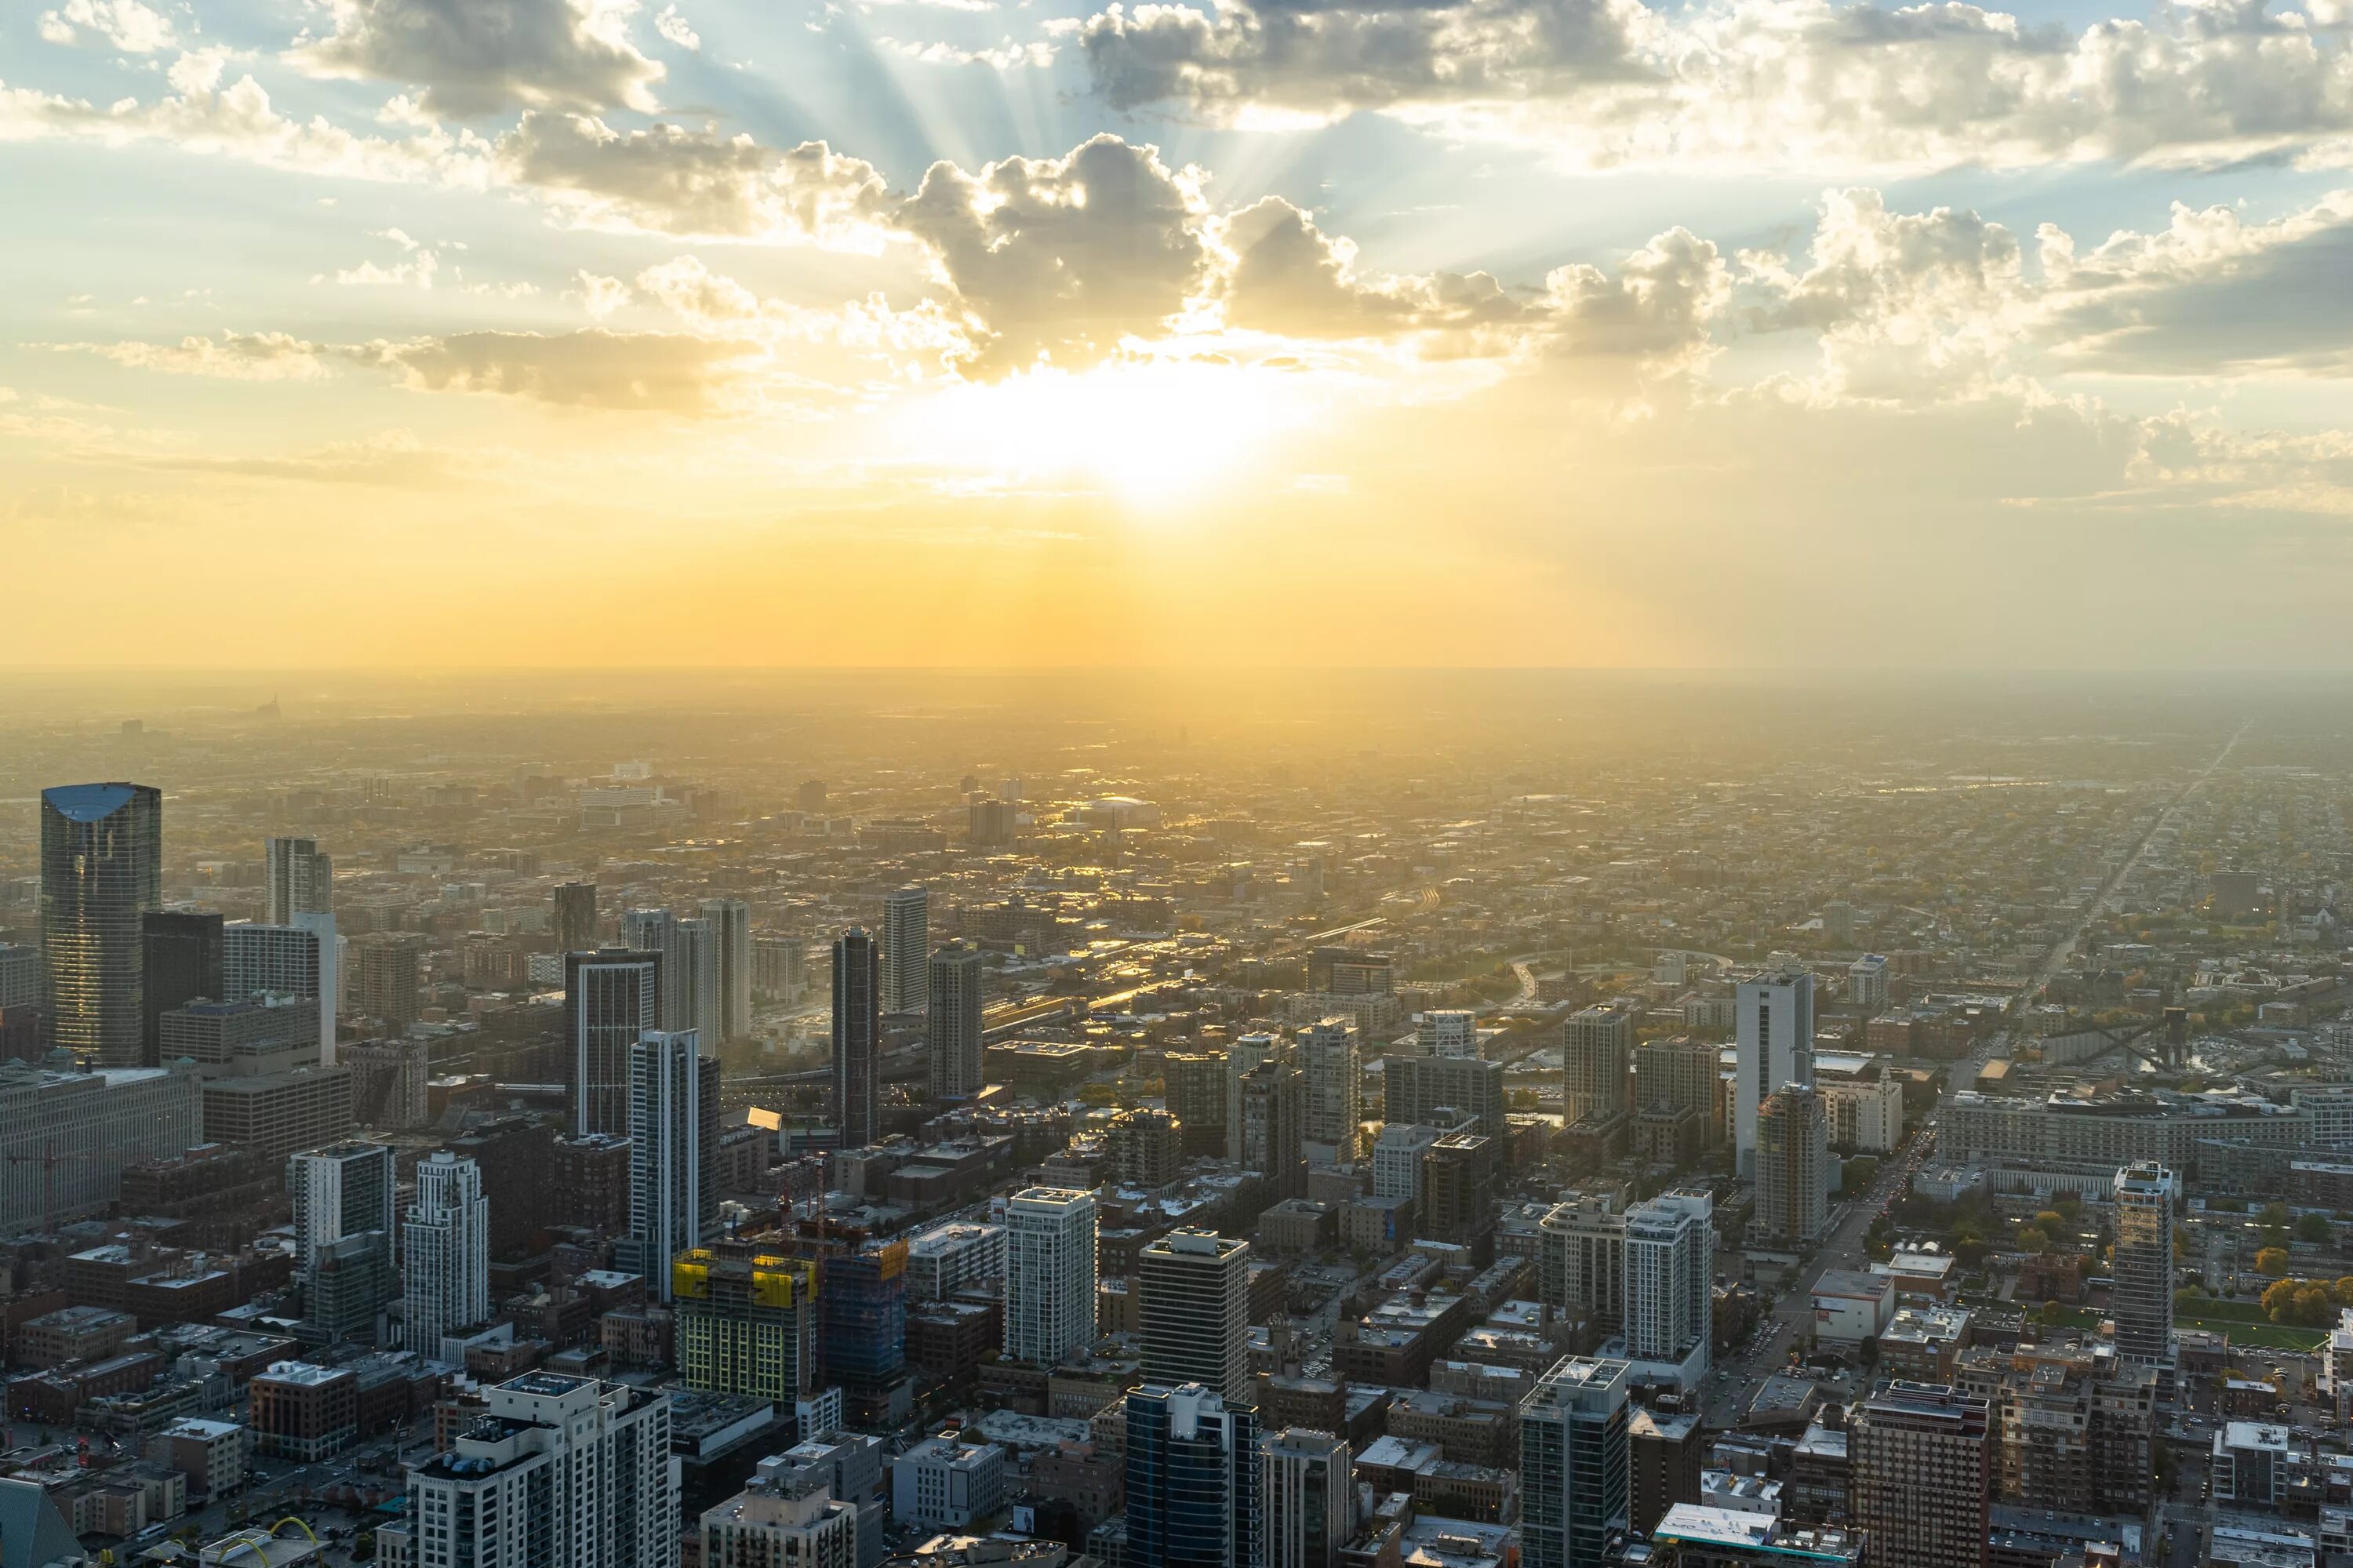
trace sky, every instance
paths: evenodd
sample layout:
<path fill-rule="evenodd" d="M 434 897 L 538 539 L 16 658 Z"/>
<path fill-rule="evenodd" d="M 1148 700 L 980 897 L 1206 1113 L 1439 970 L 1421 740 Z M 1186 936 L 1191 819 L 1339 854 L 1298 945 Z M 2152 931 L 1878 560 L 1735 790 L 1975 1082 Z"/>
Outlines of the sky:
<path fill-rule="evenodd" d="M 0 8 L 0 659 L 17 668 L 1432 665 L 1736 669 L 2341 669 L 2353 662 L 2353 1 L 2177 3 L 2130 15 L 2075 0 L 2020 9 L 1753 0 L 121 0 Z"/>

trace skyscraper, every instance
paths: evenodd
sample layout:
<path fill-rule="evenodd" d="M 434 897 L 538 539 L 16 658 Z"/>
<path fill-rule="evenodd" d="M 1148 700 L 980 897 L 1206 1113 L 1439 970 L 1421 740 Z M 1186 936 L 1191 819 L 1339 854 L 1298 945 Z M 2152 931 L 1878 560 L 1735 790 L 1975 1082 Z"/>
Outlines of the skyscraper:
<path fill-rule="evenodd" d="M 1720 1046 L 1682 1038 L 1651 1044 L 1634 1052 L 1637 1109 L 1663 1106 L 1692 1108 L 1698 1119 L 1703 1148 L 1720 1148 L 1724 1138 L 1720 1095 L 1721 1051 Z"/>
<path fill-rule="evenodd" d="M 393 1151 L 390 1146 L 353 1141 L 290 1156 L 286 1175 L 287 1189 L 291 1196 L 298 1269 L 308 1269 L 327 1245 L 351 1234 L 381 1232 L 389 1239 L 395 1227 L 396 1200 Z"/>
<path fill-rule="evenodd" d="M 558 885 L 552 893 L 554 935 L 558 951 L 565 953 L 593 949 L 598 945 L 597 913 L 597 885 L 592 882 L 575 882 Z"/>
<path fill-rule="evenodd" d="M 53 1045 L 107 1067 L 140 1065 L 144 1021 L 142 914 L 161 908 L 161 792 L 151 787 L 112 782 L 52 788 L 42 792 L 40 910 L 46 1015 Z"/>
<path fill-rule="evenodd" d="M 1254 1033 L 1238 1037 L 1225 1051 L 1226 1092 L 1227 1159 L 1238 1163 L 1244 1161 L 1243 1147 L 1242 1078 L 1261 1065 L 1282 1054 L 1282 1044 L 1272 1033 Z"/>
<path fill-rule="evenodd" d="M 1295 1428 L 1262 1436 L 1260 1441 L 1265 1568 L 1337 1568 L 1340 1552 L 1353 1532 L 1355 1489 L 1347 1444 L 1330 1433 Z"/>
<path fill-rule="evenodd" d="M 859 1425 L 889 1425 L 903 1419 L 912 1404 L 912 1376 L 905 1359 L 909 1244 L 903 1240 L 865 1244 L 854 1251 L 828 1256 L 821 1264 L 819 1302 L 821 1353 L 825 1382 L 841 1386 L 848 1418 Z"/>
<path fill-rule="evenodd" d="M 1384 1062 L 1384 1122 L 1452 1127 L 1456 1118 L 1440 1114 L 1448 1110 L 1477 1118 L 1479 1131 L 1500 1138 L 1510 1134 L 1505 1118 L 1504 1064 L 1473 1058 L 1391 1056 Z"/>
<path fill-rule="evenodd" d="M 1180 1123 L 1183 1151 L 1187 1156 L 1225 1157 L 1227 1145 L 1228 1063 L 1223 1056 L 1203 1053 L 1169 1053 L 1163 1063 L 1166 1107 Z"/>
<path fill-rule="evenodd" d="M 353 944 L 353 1011 L 362 1016 L 377 1020 L 385 1033 L 394 1036 L 404 1034 L 421 1017 L 417 995 L 421 979 L 417 938 L 406 933 L 376 933 L 361 938 Z"/>
<path fill-rule="evenodd" d="M 1563 1123 L 1567 1126 L 1596 1111 L 1615 1111 L 1623 1108 L 1627 1085 L 1628 1059 L 1632 1047 L 1632 1012 L 1626 1005 L 1614 1002 L 1581 1010 L 1572 1014 L 1563 1024 L 1564 1066 Z"/>
<path fill-rule="evenodd" d="M 1465 1010 L 1437 1010 L 1422 1013 L 1417 1031 L 1417 1044 L 1423 1055 L 1455 1058 L 1476 1058 L 1481 1054 L 1475 1012 Z"/>
<path fill-rule="evenodd" d="M 941 947 L 929 959 L 926 1029 L 934 1098 L 941 1099 L 972 1098 L 985 1087 L 984 1002 L 984 957 L 979 948 L 959 942 Z"/>
<path fill-rule="evenodd" d="M 699 1248 L 683 1253 L 670 1266 L 676 1353 L 681 1381 L 691 1389 L 785 1403 L 798 1398 L 813 1387 L 816 1370 L 815 1306 L 818 1266 L 812 1261 L 765 1253 L 739 1255 Z"/>
<path fill-rule="evenodd" d="M 332 913 L 299 912 L 289 925 L 230 924 L 222 927 L 222 1000 L 240 1001 L 264 991 L 318 1001 L 320 1062 L 323 1066 L 336 1064 L 336 1021 L 339 1006 L 338 940 Z M 356 990 L 364 1015 L 382 1019 L 388 1033 L 398 1034 L 417 1019 L 417 937 L 384 933 L 364 940 Z M 384 966 L 383 956 L 395 949 L 391 969 Z"/>
<path fill-rule="evenodd" d="M 315 842 L 308 838 L 272 837 L 266 839 L 267 923 L 275 926 L 291 926 L 297 915 L 332 913 L 333 908 L 331 858 L 318 852 Z"/>
<path fill-rule="evenodd" d="M 700 1054 L 697 1035 L 691 1032 L 647 1032 L 631 1049 L 628 1107 L 630 1150 L 630 1245 L 637 1272 L 645 1279 L 649 1297 L 668 1300 L 673 1286 L 671 1260 L 717 1236 L 718 1207 L 717 1159 L 721 1076 L 719 1059 Z"/>
<path fill-rule="evenodd" d="M 1145 1245 L 1138 1255 L 1136 1286 L 1140 1293 L 1139 1313 L 1145 1346 L 1142 1372 L 1146 1380 L 1167 1384 L 1198 1383 L 1239 1404 L 1253 1396 L 1247 1359 L 1249 1245 L 1206 1230 L 1177 1228 Z"/>
<path fill-rule="evenodd" d="M 1095 1339 L 1097 1270 L 1097 1206 L 1091 1192 L 1035 1186 L 1015 1195 L 1006 1205 L 1007 1274 L 1004 1315 L 1004 1354 L 1009 1359 L 1051 1365 L 1092 1345 Z"/>
<path fill-rule="evenodd" d="M 2174 1268 L 2173 1247 L 2174 1207 L 2179 1181 L 2174 1172 L 2152 1161 L 2141 1161 L 2120 1168 L 2114 1181 L 2116 1235 L 2113 1263 L 2114 1287 L 2111 1303 L 2117 1355 L 2129 1361 L 2161 1365 L 2172 1361 Z"/>
<path fill-rule="evenodd" d="M 719 1013 L 719 974 L 715 934 L 710 922 L 701 919 L 681 919 L 667 909 L 642 908 L 625 911 L 622 919 L 623 943 L 629 949 L 661 954 L 662 964 L 659 1002 L 659 1028 L 668 1033 L 694 1032 L 716 1033 L 705 1025 Z"/>
<path fill-rule="evenodd" d="M 1628 1385 L 1631 1368 L 1623 1361 L 1572 1357 L 1558 1362 L 1541 1378 L 1520 1409 L 1523 1495 L 1522 1530 L 1525 1568 L 1599 1568 L 1613 1531 L 1623 1530 L 1629 1518 L 1630 1483 Z"/>
<path fill-rule="evenodd" d="M 1814 983 L 1811 972 L 1795 959 L 1784 959 L 1776 968 L 1739 982 L 1736 1002 L 1736 1075 L 1735 1123 L 1736 1170 L 1743 1177 L 1752 1173 L 1756 1154 L 1757 1113 L 1765 1099 L 1784 1086 L 1813 1086 Z"/>
<path fill-rule="evenodd" d="M 1812 1088 L 1790 1085 L 1769 1096 L 1757 1118 L 1754 1165 L 1754 1227 L 1758 1236 L 1797 1244 L 1809 1243 L 1820 1234 L 1827 1221 L 1828 1118 L 1820 1095 Z"/>
<path fill-rule="evenodd" d="M 1851 1415 L 1848 1437 L 1850 1488 L 1849 1526 L 1865 1535 L 1876 1562 L 1884 1551 L 1909 1568 L 1982 1568 L 1986 1562 L 1991 1466 L 1988 1403 L 1963 1395 L 1949 1386 L 1895 1381 L 1856 1407 Z"/>
<path fill-rule="evenodd" d="M 913 1014 L 925 1012 L 928 978 L 926 965 L 930 949 L 928 929 L 928 894 L 923 887 L 912 885 L 892 890 L 885 895 L 882 937 L 881 1011 L 887 1015 Z"/>
<path fill-rule="evenodd" d="M 1241 1076 L 1241 1163 L 1262 1177 L 1265 1191 L 1275 1202 L 1304 1195 L 1306 1177 L 1303 1141 L 1306 1084 L 1298 1069 L 1282 1058 L 1270 1058 Z"/>
<path fill-rule="evenodd" d="M 217 913 L 150 911 L 142 916 L 142 1065 L 159 1065 L 161 1014 L 201 998 L 225 1001 L 223 916 Z"/>
<path fill-rule="evenodd" d="M 481 1324 L 490 1315 L 489 1201 L 482 1192 L 480 1169 L 473 1161 L 439 1150 L 417 1164 L 415 1196 L 402 1227 L 402 1267 L 406 1346 L 428 1360 L 444 1360 L 444 1340 Z"/>
<path fill-rule="evenodd" d="M 1127 1395 L 1125 1411 L 1127 1560 L 1160 1568 L 1260 1568 L 1261 1562 L 1261 1478 L 1254 1410 L 1194 1383 L 1172 1386 L 1150 1381 Z"/>
<path fill-rule="evenodd" d="M 1712 1352 L 1714 1227 L 1712 1198 L 1706 1192 L 1671 1192 L 1633 1206 L 1625 1216 L 1623 1231 L 1623 1332 L 1630 1359 L 1680 1365 L 1682 1387 L 1694 1390 L 1707 1372 Z"/>
<path fill-rule="evenodd" d="M 1303 1151 L 1311 1165 L 1351 1164 L 1356 1160 L 1362 1117 L 1362 1072 L 1358 1033 L 1351 1020 L 1335 1016 L 1301 1029 L 1296 1035 L 1297 1058 L 1304 1077 L 1304 1112 L 1302 1129 Z"/>
<path fill-rule="evenodd" d="M 832 982 L 832 1029 L 834 1096 L 841 1148 L 861 1148 L 876 1141 L 880 1132 L 879 1054 L 881 982 L 881 956 L 873 938 L 861 928 L 853 927 L 838 938 L 833 948 Z"/>
<path fill-rule="evenodd" d="M 565 955 L 565 1038 L 569 1047 L 574 1134 L 627 1135 L 628 1128 L 629 1053 L 640 1038 L 659 1025 L 661 956 L 622 948 L 570 952 Z"/>
<path fill-rule="evenodd" d="M 711 899 L 702 901 L 699 912 L 711 927 L 715 958 L 716 1020 L 704 1022 L 705 1033 L 723 1042 L 743 1039 L 750 1035 L 753 965 L 749 905 L 736 899 Z"/>

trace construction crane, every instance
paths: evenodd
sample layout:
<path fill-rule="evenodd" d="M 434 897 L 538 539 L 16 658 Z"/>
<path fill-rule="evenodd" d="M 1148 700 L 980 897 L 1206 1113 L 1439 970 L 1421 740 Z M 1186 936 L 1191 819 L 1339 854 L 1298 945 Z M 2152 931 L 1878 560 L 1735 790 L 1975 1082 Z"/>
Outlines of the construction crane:
<path fill-rule="evenodd" d="M 54 1233 L 58 1222 L 54 1176 L 58 1164 L 74 1160 L 86 1161 L 98 1160 L 101 1156 L 96 1151 L 58 1153 L 53 1138 L 45 1141 L 43 1152 L 39 1155 L 9 1155 L 3 1157 L 11 1166 L 38 1163 L 42 1168 L 43 1193 L 43 1229 Z"/>

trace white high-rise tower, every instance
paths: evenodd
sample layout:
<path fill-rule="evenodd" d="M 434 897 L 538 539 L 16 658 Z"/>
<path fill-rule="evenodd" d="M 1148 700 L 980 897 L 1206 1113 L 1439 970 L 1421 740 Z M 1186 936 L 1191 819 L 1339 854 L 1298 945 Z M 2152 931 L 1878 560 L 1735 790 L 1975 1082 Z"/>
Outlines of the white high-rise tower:
<path fill-rule="evenodd" d="M 881 1009 L 885 1015 L 925 1012 L 928 995 L 928 894 L 922 886 L 905 886 L 885 895 L 882 938 Z"/>
<path fill-rule="evenodd" d="M 1795 959 L 1785 959 L 1770 969 L 1739 983 L 1736 1003 L 1736 1073 L 1735 1118 L 1736 1170 L 1743 1177 L 1754 1174 L 1757 1110 L 1767 1097 L 1785 1086 L 1813 1087 L 1814 983 L 1812 973 Z"/>
<path fill-rule="evenodd" d="M 490 1315 L 489 1202 L 482 1191 L 480 1171 L 475 1161 L 439 1150 L 417 1167 L 417 1193 L 402 1228 L 402 1266 L 406 1346 L 429 1360 L 443 1360 L 443 1340 L 484 1322 Z"/>
<path fill-rule="evenodd" d="M 1009 1199 L 1006 1210 L 1007 1266 L 1004 1351 L 1008 1359 L 1052 1365 L 1091 1345 L 1095 1339 L 1097 1273 L 1097 1206 L 1092 1194 L 1082 1191 L 1034 1186 Z"/>

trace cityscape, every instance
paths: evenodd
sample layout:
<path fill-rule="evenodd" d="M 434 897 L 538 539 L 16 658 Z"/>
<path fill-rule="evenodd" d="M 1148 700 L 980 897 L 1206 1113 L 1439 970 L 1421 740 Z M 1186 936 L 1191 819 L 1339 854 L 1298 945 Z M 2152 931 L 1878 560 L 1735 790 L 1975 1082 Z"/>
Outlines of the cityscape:
<path fill-rule="evenodd" d="M 614 676 L 598 709 L 528 710 L 322 676 L 240 706 L 193 691 L 115 716 L 145 682 L 83 692 L 100 716 L 20 712 L 0 766 L 0 1334 L 7 1369 L 0 1543 L 12 1562 L 760 1568 L 1139 1568 L 2324 1567 L 2353 1551 L 2353 1030 L 2344 1013 L 2348 732 L 2295 683 L 1745 683 L 1338 674 L 1271 680 L 1250 712 L 1219 682 L 1146 694 L 867 674 L 738 684 L 685 709 Z"/>

